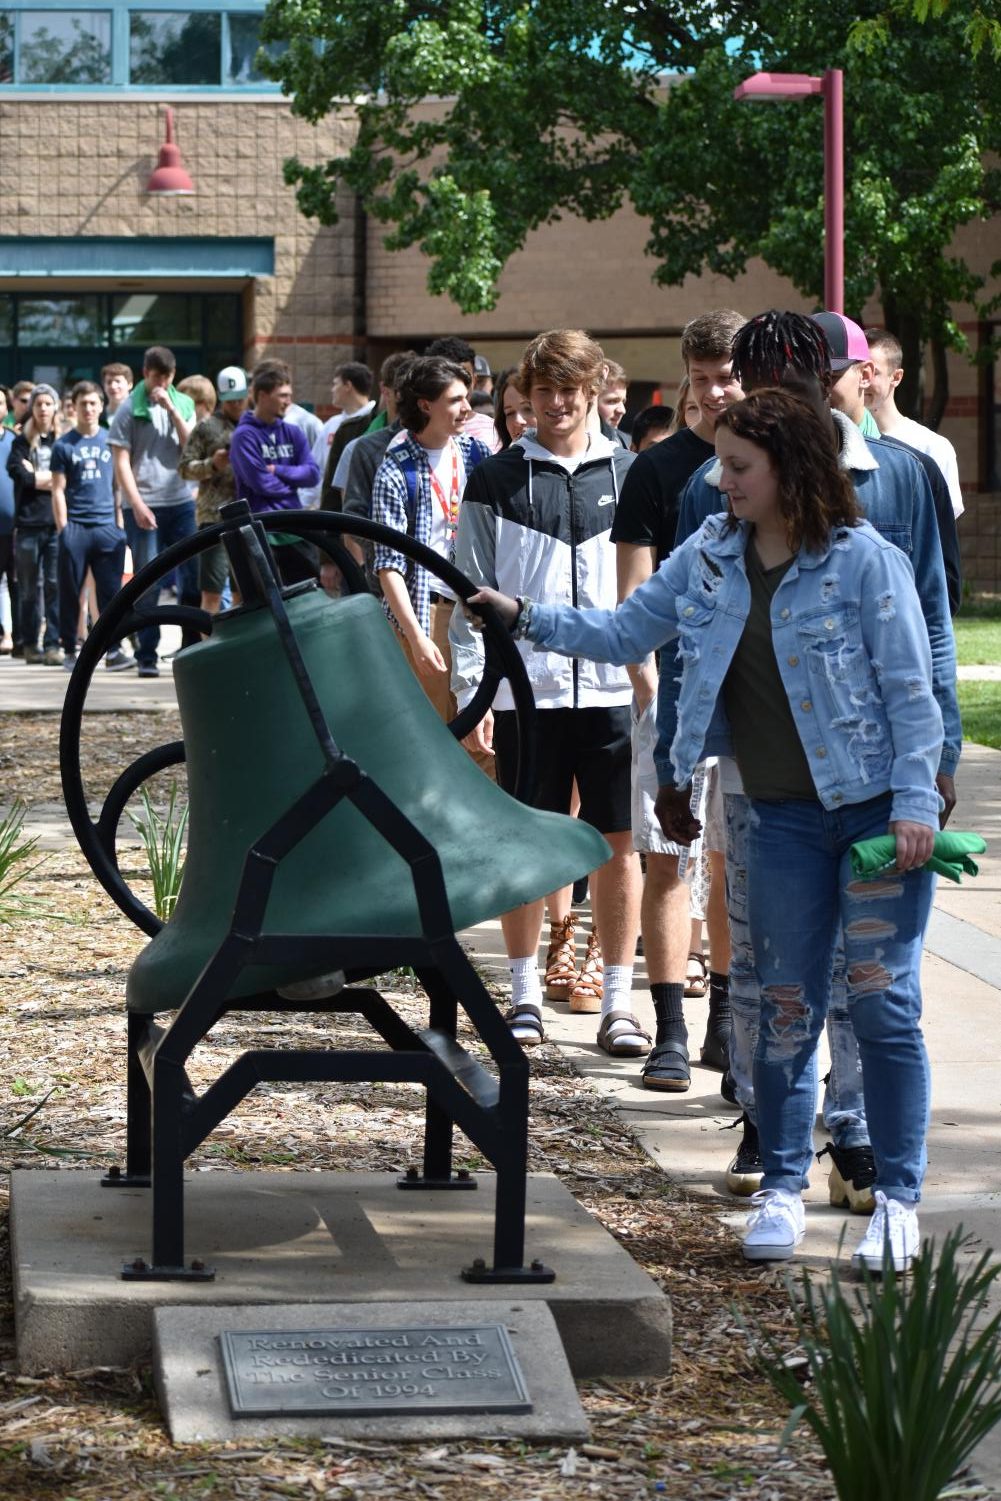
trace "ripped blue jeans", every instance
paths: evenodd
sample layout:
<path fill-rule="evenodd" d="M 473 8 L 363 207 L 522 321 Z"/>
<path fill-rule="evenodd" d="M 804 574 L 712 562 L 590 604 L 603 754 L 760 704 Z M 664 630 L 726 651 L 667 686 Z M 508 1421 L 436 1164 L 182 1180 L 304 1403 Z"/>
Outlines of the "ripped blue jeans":
<path fill-rule="evenodd" d="M 724 793 L 727 913 L 731 938 L 730 997 L 732 1012 L 729 1065 L 739 1106 L 756 1125 L 757 1118 L 753 1089 L 753 1062 L 759 1030 L 760 996 L 747 915 L 747 850 L 749 799 L 740 793 Z M 838 936 L 830 984 L 830 1002 L 826 1022 L 831 1065 L 823 1100 L 823 1120 L 836 1145 L 847 1148 L 869 1145 L 858 1047 L 847 1006 L 843 945 Z"/>
<path fill-rule="evenodd" d="M 924 935 L 934 895 L 934 877 L 924 869 L 862 882 L 852 877 L 848 850 L 853 842 L 887 832 L 892 797 L 888 794 L 830 812 L 817 801 L 750 802 L 748 825 L 748 918 L 760 996 L 760 1025 L 752 1072 L 764 1175 L 761 1186 L 798 1192 L 805 1186 L 812 1155 L 817 1083 L 816 1046 L 828 1009 L 830 980 L 839 924 L 844 934 L 848 1010 L 859 1046 L 866 1111 L 876 1167 L 876 1188 L 904 1203 L 917 1203 L 925 1171 L 930 1092 L 929 1067 L 921 1029 L 920 967 Z"/>

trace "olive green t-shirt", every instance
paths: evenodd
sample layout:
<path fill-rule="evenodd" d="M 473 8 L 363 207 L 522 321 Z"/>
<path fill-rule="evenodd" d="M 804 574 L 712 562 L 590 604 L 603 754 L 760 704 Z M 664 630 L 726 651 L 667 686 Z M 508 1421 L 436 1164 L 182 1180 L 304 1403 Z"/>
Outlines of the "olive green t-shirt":
<path fill-rule="evenodd" d="M 764 569 L 751 539 L 744 556 L 751 597 L 749 614 L 739 644 L 723 684 L 724 702 L 732 734 L 735 755 L 746 795 L 767 801 L 817 799 L 817 793 L 776 660 L 770 618 L 771 599 L 794 560 L 789 559 L 775 567 Z"/>

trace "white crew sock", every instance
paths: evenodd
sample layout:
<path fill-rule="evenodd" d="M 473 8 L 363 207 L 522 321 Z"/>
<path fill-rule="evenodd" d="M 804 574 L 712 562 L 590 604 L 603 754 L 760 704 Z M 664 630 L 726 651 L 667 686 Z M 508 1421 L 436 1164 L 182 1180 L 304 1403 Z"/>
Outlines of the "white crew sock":
<path fill-rule="evenodd" d="M 542 991 L 537 957 L 534 953 L 529 957 L 510 960 L 511 978 L 511 998 L 513 1008 L 528 1007 L 541 1018 L 542 1008 Z M 538 1038 L 538 1029 L 526 1024 L 511 1022 L 511 1031 L 516 1040 Z"/>
<path fill-rule="evenodd" d="M 537 957 L 534 953 L 531 957 L 510 960 L 510 966 L 512 979 L 511 988 L 512 1004 L 516 1006 L 527 1004 L 533 1007 L 541 1013 L 542 1001 L 542 992 Z"/>
<path fill-rule="evenodd" d="M 605 964 L 604 970 L 601 1012 L 602 1019 L 612 1011 L 624 1011 L 630 1014 L 633 1010 L 632 998 L 633 964 L 611 965 Z M 617 1020 L 610 1025 L 610 1038 L 628 1045 L 641 1045 L 646 1041 L 632 1029 L 625 1020 Z"/>

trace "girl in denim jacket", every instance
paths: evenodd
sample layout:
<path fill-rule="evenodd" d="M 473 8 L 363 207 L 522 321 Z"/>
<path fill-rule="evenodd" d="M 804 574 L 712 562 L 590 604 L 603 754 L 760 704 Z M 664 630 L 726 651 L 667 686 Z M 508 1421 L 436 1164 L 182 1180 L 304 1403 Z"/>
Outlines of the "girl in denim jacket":
<path fill-rule="evenodd" d="M 716 443 L 729 510 L 710 519 L 663 563 L 659 571 L 614 612 L 539 605 L 481 589 L 471 603 L 493 605 L 513 630 L 548 651 L 632 664 L 679 635 L 683 666 L 676 735 L 671 751 L 676 786 L 661 788 L 657 809 L 668 837 L 687 844 L 700 830 L 689 809 L 688 781 L 707 744 L 732 745 L 750 801 L 748 914 L 762 1000 L 754 1081 L 764 1175 L 742 1248 L 748 1260 L 787 1259 L 804 1237 L 802 1189 L 807 1185 L 816 1102 L 816 1045 L 824 1023 L 838 923 L 845 934 L 849 1006 L 862 1060 L 865 1100 L 876 1167 L 876 1210 L 855 1260 L 879 1272 L 886 1243 L 893 1268 L 906 1269 L 918 1247 L 917 1204 L 924 1175 L 930 1084 L 921 1026 L 920 958 L 933 896 L 933 877 L 922 868 L 931 854 L 940 805 L 934 782 L 942 741 L 942 718 L 933 697 L 927 633 L 908 560 L 860 517 L 851 483 L 839 468 L 831 430 L 808 405 L 784 390 L 763 390 L 727 410 L 717 423 Z M 897 837 L 896 867 L 881 879 L 862 883 L 852 878 L 850 844 L 888 831 Z"/>

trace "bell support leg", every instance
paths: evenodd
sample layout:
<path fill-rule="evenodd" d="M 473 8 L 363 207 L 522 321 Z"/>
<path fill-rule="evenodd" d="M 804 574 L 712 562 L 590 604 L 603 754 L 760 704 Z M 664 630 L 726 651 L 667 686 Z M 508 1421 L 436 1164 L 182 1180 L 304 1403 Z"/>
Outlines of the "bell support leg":
<path fill-rule="evenodd" d="M 126 1168 L 124 1174 L 116 1163 L 101 1181 L 104 1187 L 149 1187 L 151 1182 L 151 1090 L 141 1059 L 141 1050 L 152 1024 L 151 1019 L 145 1015 L 129 1012 L 127 1016 L 127 1069 Z"/>

